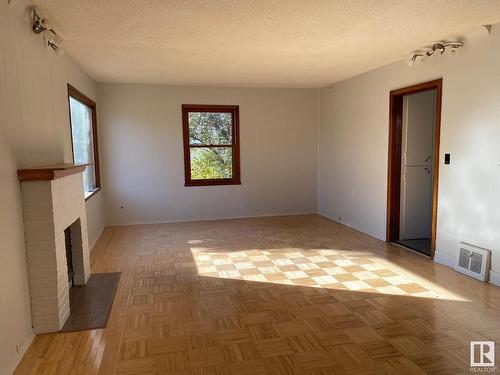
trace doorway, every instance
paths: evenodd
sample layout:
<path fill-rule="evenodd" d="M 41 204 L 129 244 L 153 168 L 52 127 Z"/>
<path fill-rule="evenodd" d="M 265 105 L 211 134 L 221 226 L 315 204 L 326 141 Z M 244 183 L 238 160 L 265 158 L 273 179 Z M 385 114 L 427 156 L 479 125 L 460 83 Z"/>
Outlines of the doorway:
<path fill-rule="evenodd" d="M 433 258 L 435 250 L 438 186 L 439 151 L 442 85 L 442 80 L 440 79 L 392 91 L 390 95 L 389 152 L 388 165 L 387 241 L 396 243 Z"/>

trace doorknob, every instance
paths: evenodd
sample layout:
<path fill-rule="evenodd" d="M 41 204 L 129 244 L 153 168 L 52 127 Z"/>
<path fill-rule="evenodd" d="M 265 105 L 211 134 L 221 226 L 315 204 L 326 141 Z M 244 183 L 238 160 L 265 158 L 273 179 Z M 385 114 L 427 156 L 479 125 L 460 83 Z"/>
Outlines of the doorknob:
<path fill-rule="evenodd" d="M 424 170 L 429 174 L 432 172 L 426 167 L 424 167 Z"/>

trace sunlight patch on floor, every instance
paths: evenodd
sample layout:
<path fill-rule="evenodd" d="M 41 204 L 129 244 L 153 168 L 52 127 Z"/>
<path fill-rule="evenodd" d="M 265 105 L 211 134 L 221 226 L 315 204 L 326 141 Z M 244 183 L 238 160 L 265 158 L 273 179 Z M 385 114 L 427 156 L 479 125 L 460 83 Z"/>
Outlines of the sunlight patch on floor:
<path fill-rule="evenodd" d="M 345 251 L 338 251 L 330 249 L 296 249 L 292 248 L 263 250 L 255 249 L 236 251 L 215 250 L 209 247 L 191 246 L 190 249 L 196 264 L 197 270 L 200 276 L 298 286 L 395 295 L 447 300 L 468 301 L 461 297 L 438 288 L 440 292 L 436 291 L 431 282 L 427 281 L 423 282 L 421 277 L 412 277 L 410 272 L 398 272 L 385 261 L 373 257 L 363 256 L 347 256 Z M 190 241 L 190 244 L 202 244 L 199 242 Z"/>

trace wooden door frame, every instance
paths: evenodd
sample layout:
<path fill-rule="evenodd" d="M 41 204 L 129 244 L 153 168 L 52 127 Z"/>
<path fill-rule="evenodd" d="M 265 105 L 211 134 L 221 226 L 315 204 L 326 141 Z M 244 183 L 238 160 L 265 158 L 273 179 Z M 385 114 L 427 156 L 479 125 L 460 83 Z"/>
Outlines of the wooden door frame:
<path fill-rule="evenodd" d="M 403 96 L 427 90 L 436 89 L 435 128 L 433 171 L 433 185 L 431 251 L 431 259 L 434 258 L 436 243 L 437 213 L 438 193 L 439 161 L 440 134 L 441 120 L 442 90 L 442 79 L 434 80 L 394 90 L 390 92 L 389 115 L 389 132 L 388 165 L 387 212 L 386 235 L 386 239 L 389 243 L 395 241 L 399 236 L 400 205 L 401 185 L 401 161 L 403 106 Z"/>

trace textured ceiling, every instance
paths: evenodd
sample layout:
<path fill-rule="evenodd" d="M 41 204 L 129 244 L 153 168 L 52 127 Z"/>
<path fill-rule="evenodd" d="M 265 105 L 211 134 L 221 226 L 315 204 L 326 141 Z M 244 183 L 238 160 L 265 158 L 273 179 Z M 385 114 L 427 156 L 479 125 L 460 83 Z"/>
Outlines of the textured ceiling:
<path fill-rule="evenodd" d="M 282 0 L 39 0 L 35 2 L 41 8 L 64 38 L 63 48 L 94 80 L 101 82 L 165 83 L 192 85 L 291 87 L 320 87 L 372 69 L 402 58 L 409 52 L 432 42 L 478 25 L 500 22 L 500 0 L 490 0 Z"/>

